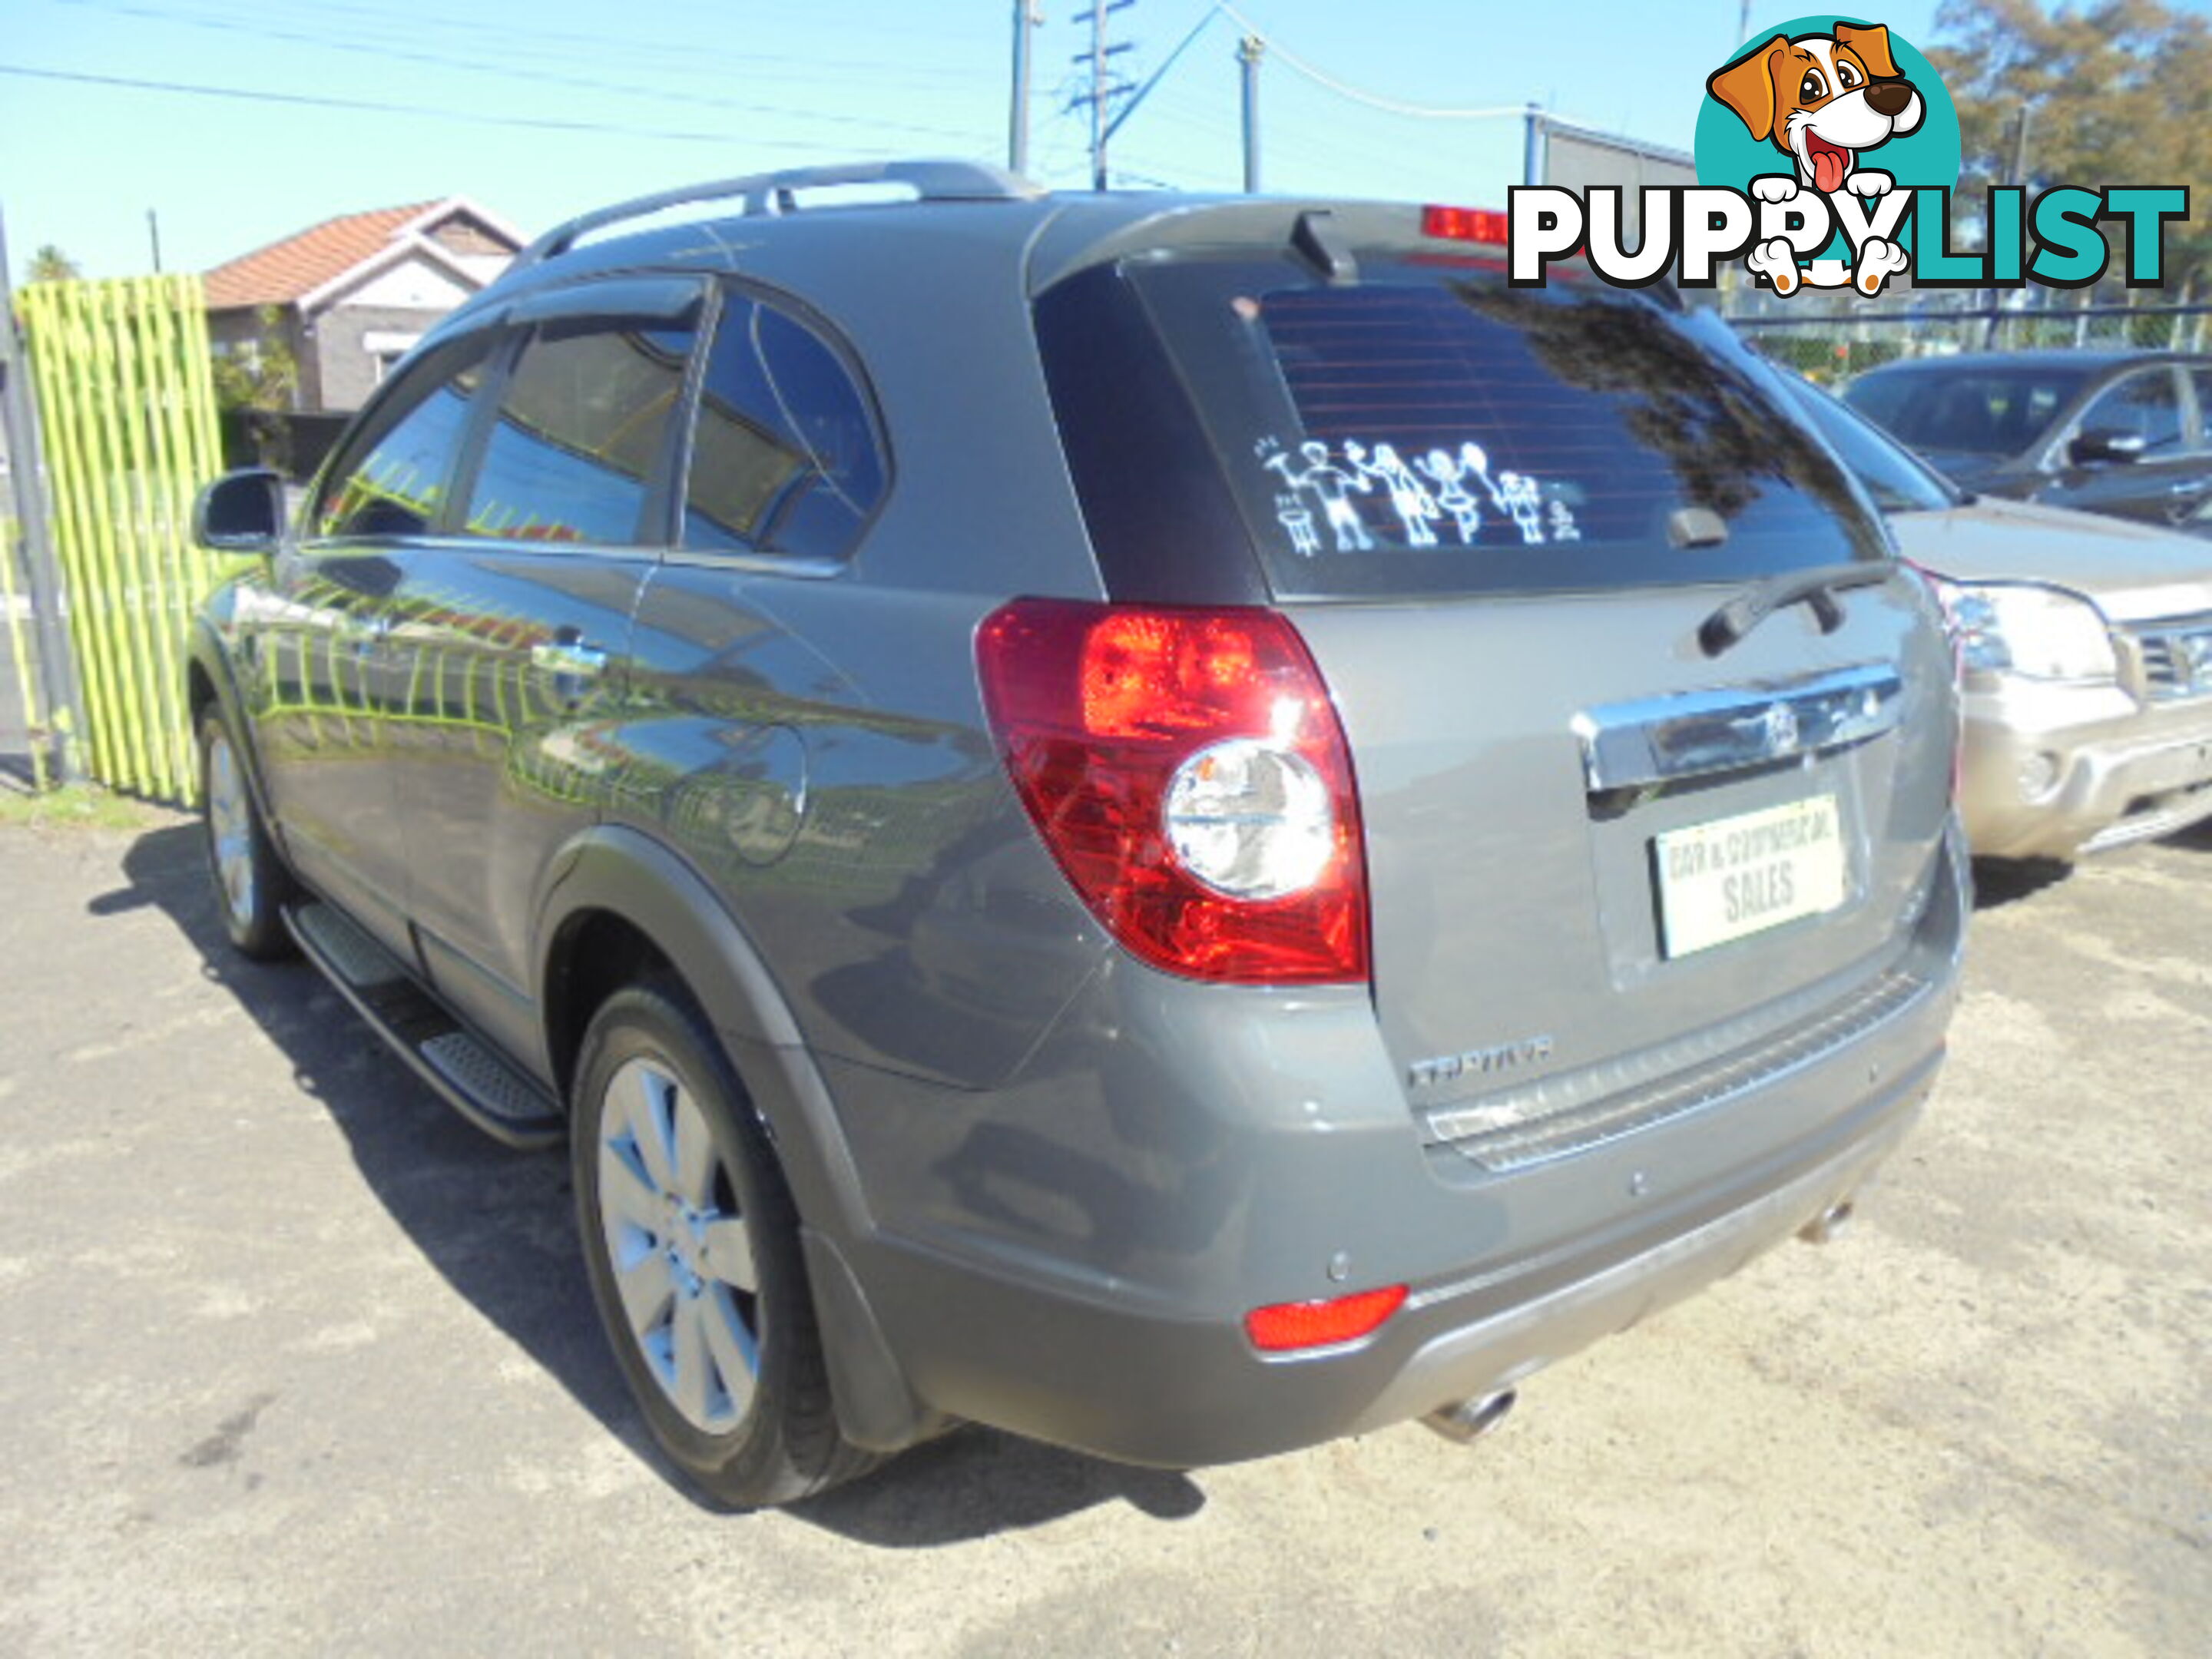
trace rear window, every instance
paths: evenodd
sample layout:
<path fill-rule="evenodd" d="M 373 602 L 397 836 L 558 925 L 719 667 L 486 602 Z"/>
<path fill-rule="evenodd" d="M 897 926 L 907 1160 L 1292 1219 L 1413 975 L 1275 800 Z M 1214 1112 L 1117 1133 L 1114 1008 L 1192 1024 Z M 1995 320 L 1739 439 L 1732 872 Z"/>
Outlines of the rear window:
<path fill-rule="evenodd" d="M 1635 295 L 1582 284 L 1516 290 L 1494 270 L 1470 264 L 1364 263 L 1358 283 L 1327 286 L 1286 264 L 1191 259 L 1132 268 L 1131 279 L 1177 360 L 1278 596 L 1351 597 L 1554 591 L 1733 579 L 1886 554 L 1881 532 L 1832 455 L 1802 429 L 1772 374 L 1714 319 L 1671 312 Z"/>
<path fill-rule="evenodd" d="M 2088 374 L 2078 368 L 1944 368 L 1878 372 L 1856 380 L 1844 392 L 1846 403 L 1911 447 L 1929 453 L 2004 458 L 2026 450 L 2083 386 Z"/>

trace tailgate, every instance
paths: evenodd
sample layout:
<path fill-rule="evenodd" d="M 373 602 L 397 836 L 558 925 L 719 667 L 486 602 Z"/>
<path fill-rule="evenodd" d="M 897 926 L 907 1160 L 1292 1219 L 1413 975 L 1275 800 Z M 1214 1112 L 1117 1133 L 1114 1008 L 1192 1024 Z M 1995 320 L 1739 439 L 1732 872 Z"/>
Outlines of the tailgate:
<path fill-rule="evenodd" d="M 1461 1133 L 1480 1133 L 1484 1119 L 1446 1109 L 1510 1090 L 1525 1117 L 1530 1085 L 1552 1081 L 1551 1109 L 1716 1059 L 1783 1026 L 1867 994 L 1898 953 L 1940 844 L 1949 803 L 1948 659 L 1908 578 L 1848 593 L 1844 626 L 1823 636 L 1802 608 L 1776 615 L 1734 650 L 1709 660 L 1695 644 L 1698 624 L 1727 593 L 1708 587 L 1396 605 L 1298 607 L 1292 612 L 1337 700 L 1356 762 L 1369 857 L 1376 1008 L 1409 1105 Z"/>

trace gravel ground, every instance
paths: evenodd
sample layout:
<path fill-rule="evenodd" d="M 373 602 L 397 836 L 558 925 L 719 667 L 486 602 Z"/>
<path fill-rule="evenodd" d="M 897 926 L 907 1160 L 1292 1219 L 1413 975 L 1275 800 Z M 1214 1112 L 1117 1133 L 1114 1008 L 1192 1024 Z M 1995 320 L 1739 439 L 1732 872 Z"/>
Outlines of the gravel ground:
<path fill-rule="evenodd" d="M 2055 883 L 2011 877 L 1986 887 L 1952 1060 L 1925 1124 L 1834 1246 L 1784 1249 L 1700 1297 L 1531 1382 L 1504 1431 L 1463 1450 L 1412 1425 L 1267 1462 L 1182 1475 L 1125 1469 L 975 1430 L 960 1433 L 794 1513 L 724 1517 L 696 1505 L 652 1457 L 591 1320 L 560 1159 L 507 1154 L 450 1117 L 305 969 L 249 968 L 219 951 L 189 825 L 158 817 L 144 830 L 0 829 L 0 1654 L 603 1651 L 623 1646 L 750 1654 L 2174 1655 L 2212 1651 L 2212 833 L 2118 854 Z"/>

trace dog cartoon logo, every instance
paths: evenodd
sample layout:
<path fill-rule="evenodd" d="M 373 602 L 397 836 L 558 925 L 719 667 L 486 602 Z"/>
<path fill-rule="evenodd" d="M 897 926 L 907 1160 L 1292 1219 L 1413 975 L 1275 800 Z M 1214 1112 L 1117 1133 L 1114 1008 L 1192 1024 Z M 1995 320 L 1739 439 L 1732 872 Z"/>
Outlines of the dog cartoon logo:
<path fill-rule="evenodd" d="M 1951 185 L 1957 178 L 1957 122 L 1948 94 L 1926 63 L 1881 24 L 1806 18 L 1763 37 L 1707 78 L 1708 107 L 1699 118 L 1698 157 L 1700 181 L 1715 182 L 1744 165 L 1743 143 L 1761 146 L 1747 181 L 1749 193 L 1759 203 L 1785 204 L 1809 192 L 1844 212 L 1847 198 L 1864 220 L 1863 199 L 1879 201 L 1896 188 L 1902 170 L 1908 184 Z M 1823 258 L 1801 266 L 1802 246 L 1782 236 L 1767 237 L 1752 248 L 1744 263 L 1785 296 L 1807 282 L 1816 287 L 1853 286 L 1869 297 L 1911 263 L 1891 219 L 1892 230 L 1850 238 L 1844 258 Z M 1930 137 L 1907 157 L 1904 144 L 1869 161 L 1869 155 L 1924 132 Z M 1734 131 L 1726 146 L 1716 125 Z"/>
<path fill-rule="evenodd" d="M 1839 20 L 1832 34 L 1775 38 L 1708 77 L 1708 89 L 1741 119 L 1755 140 L 1768 142 L 1796 161 L 1797 182 L 1831 195 L 1846 188 L 1863 197 L 1887 193 L 1895 181 L 1888 173 L 1857 167 L 1858 155 L 1918 129 L 1925 115 L 1924 100 L 1894 64 L 1886 26 L 1856 27 Z"/>

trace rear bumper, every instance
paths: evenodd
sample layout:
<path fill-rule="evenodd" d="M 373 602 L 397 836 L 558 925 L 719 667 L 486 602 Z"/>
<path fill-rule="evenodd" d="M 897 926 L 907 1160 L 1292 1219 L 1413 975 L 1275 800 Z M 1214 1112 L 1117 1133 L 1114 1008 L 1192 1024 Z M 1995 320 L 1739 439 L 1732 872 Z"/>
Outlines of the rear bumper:
<path fill-rule="evenodd" d="M 1966 900 L 1962 857 L 1945 856 L 1907 963 L 1926 989 L 1887 1020 L 1809 1061 L 1663 1121 L 1526 1167 L 1496 1171 L 1451 1145 L 1425 1145 L 1379 1051 L 1361 1089 L 1375 1107 L 1367 1115 L 1320 1104 L 1341 1097 L 1364 1010 L 1306 1006 L 1243 1041 L 1227 1026 L 1206 1046 L 1146 1030 L 1171 1004 L 1147 1012 L 1126 996 L 1097 1035 L 1115 1046 L 1191 1054 L 1188 1066 L 1084 1089 L 1062 1074 L 1038 1093 L 904 1095 L 878 1111 L 860 1098 L 890 1080 L 829 1066 L 878 1227 L 828 1242 L 888 1365 L 921 1407 L 1125 1462 L 1184 1468 L 1267 1455 L 1403 1420 L 1507 1386 L 1725 1275 L 1855 1194 L 1905 1135 L 1933 1084 L 1954 997 Z M 1337 1348 L 1284 1357 L 1255 1350 L 1242 1325 L 1251 1308 L 1396 1284 L 1410 1287 L 1404 1308 L 1368 1339 Z M 1274 1069 L 1255 1085 L 1246 1062 L 1263 1052 Z M 1334 1091 L 1310 1075 L 1310 1060 L 1328 1066 Z"/>
<path fill-rule="evenodd" d="M 1959 802 L 1974 853 L 1993 857 L 2069 859 L 2178 831 L 2212 815 L 2212 697 L 2147 708 L 2118 687 L 2033 686 L 2012 682 L 1969 691 L 1965 700 L 1966 748 Z"/>
<path fill-rule="evenodd" d="M 1537 1370 L 1698 1291 L 1854 1199 L 1916 1122 L 1938 1068 L 1938 1058 L 1931 1055 L 1915 1076 L 1842 1129 L 1837 1146 L 1811 1167 L 1731 1212 L 1528 1303 L 1449 1328 L 1424 1343 L 1352 1425 L 1357 1432 L 1428 1413 L 1443 1402 L 1479 1397 L 1517 1382 Z"/>
<path fill-rule="evenodd" d="M 1742 1183 L 1753 1194 L 1681 1231 L 1662 1223 L 1657 1239 L 1622 1257 L 1600 1251 L 1571 1263 L 1540 1259 L 1500 1271 L 1469 1261 L 1462 1276 L 1419 1286 L 1401 1312 L 1373 1337 L 1351 1347 L 1285 1358 L 1261 1355 L 1247 1343 L 1238 1322 L 1107 1303 L 1041 1276 L 1004 1276 L 910 1246 L 878 1242 L 855 1263 L 908 1382 L 938 1411 L 1121 1462 L 1188 1468 L 1266 1456 L 1395 1425 L 1508 1387 L 1726 1276 L 1857 1193 L 1914 1123 L 1938 1065 L 1932 1054 L 1913 1076 L 1843 1122 L 1809 1157 Z"/>

